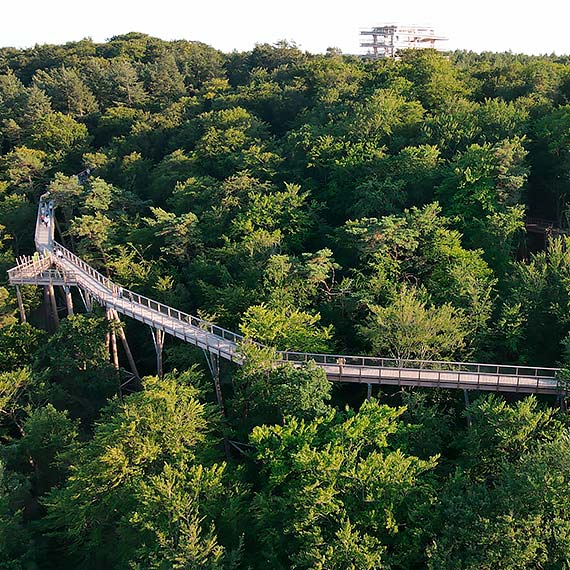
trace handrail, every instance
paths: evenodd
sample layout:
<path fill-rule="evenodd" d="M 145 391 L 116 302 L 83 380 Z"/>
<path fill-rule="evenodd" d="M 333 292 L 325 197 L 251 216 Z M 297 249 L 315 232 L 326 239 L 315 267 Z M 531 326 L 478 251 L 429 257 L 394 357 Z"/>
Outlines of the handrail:
<path fill-rule="evenodd" d="M 55 269 L 46 269 L 39 272 L 21 271 L 14 272 L 10 276 L 11 283 L 24 282 L 31 283 L 48 280 L 52 282 L 74 283 L 78 283 L 77 275 L 75 272 L 67 270 Z"/>
<path fill-rule="evenodd" d="M 544 378 L 555 378 L 560 368 L 538 367 L 484 363 L 407 359 L 401 359 L 356 355 L 309 353 L 290 351 L 281 351 L 277 353 L 282 362 L 304 362 L 313 361 L 318 364 L 329 365 L 340 365 L 349 367 L 388 368 L 399 368 L 403 370 L 427 370 L 447 372 L 462 372 L 486 375 L 535 377 Z"/>
<path fill-rule="evenodd" d="M 23 256 L 18 259 L 16 267 L 9 269 L 8 272 L 9 277 L 17 273 L 20 273 L 24 271 L 33 270 L 34 273 L 45 270 L 49 268 L 51 264 L 51 260 L 48 254 L 48 256 L 36 259 L 33 257 L 29 257 Z"/>
<path fill-rule="evenodd" d="M 57 264 L 60 252 L 61 256 L 80 268 L 90 276 L 105 287 L 111 295 L 124 300 L 141 305 L 157 313 L 162 314 L 174 319 L 207 331 L 226 340 L 230 340 L 236 344 L 244 340 L 243 336 L 224 328 L 149 298 L 122 287 L 100 273 L 93 268 L 76 255 L 59 243 L 54 241 L 54 258 Z"/>
<path fill-rule="evenodd" d="M 555 378 L 559 369 L 555 368 L 495 364 L 483 363 L 384 358 L 358 355 L 344 355 L 309 353 L 290 351 L 282 351 L 277 353 L 282 362 L 306 362 L 313 359 L 317 364 L 330 365 L 338 364 L 341 359 L 344 365 L 368 368 L 399 368 L 403 370 L 415 370 L 420 369 L 447 372 L 469 372 L 487 376 L 519 376 L 551 379 Z M 159 314 L 163 314 L 175 320 L 194 326 L 235 344 L 244 340 L 243 336 L 199 318 L 171 307 L 127 289 L 123 289 L 116 285 L 109 279 L 97 272 L 74 254 L 65 249 L 64 257 L 71 257 L 90 270 L 90 274 L 94 275 L 116 295 L 120 292 L 121 299 L 143 306 Z M 56 243 L 56 248 L 63 247 Z"/>
<path fill-rule="evenodd" d="M 528 231 L 532 231 L 533 228 L 539 232 L 547 232 L 559 234 L 566 235 L 570 234 L 570 229 L 561 225 L 558 221 L 536 218 L 527 217 L 525 220 L 525 226 Z"/>

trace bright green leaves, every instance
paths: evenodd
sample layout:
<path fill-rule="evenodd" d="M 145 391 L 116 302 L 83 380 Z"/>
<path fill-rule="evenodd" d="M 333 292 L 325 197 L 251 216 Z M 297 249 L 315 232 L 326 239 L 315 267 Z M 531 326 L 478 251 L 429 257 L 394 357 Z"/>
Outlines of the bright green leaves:
<path fill-rule="evenodd" d="M 526 152 L 520 139 L 502 141 L 493 146 L 487 145 L 472 145 L 450 167 L 448 175 L 438 190 L 444 206 L 450 214 L 459 216 L 468 223 L 472 219 L 502 211 L 520 201 L 520 194 L 528 175 L 528 168 L 524 163 Z"/>
<path fill-rule="evenodd" d="M 314 223 L 315 204 L 309 203 L 309 193 L 301 191 L 300 185 L 285 183 L 285 189 L 268 194 L 255 191 L 248 193 L 248 205 L 246 211 L 237 215 L 233 223 L 235 234 L 243 236 L 243 244 L 250 253 L 256 251 L 258 242 L 267 243 L 267 242 L 280 243 L 282 239 L 294 250 L 303 245 L 309 230 Z"/>
<path fill-rule="evenodd" d="M 289 307 L 282 307 L 272 308 L 265 305 L 255 305 L 249 307 L 244 315 L 240 330 L 245 336 L 267 345 L 272 346 L 280 350 L 290 350 L 320 353 L 327 352 L 330 347 L 332 334 L 332 327 L 319 327 L 320 315 L 314 315 Z"/>
<path fill-rule="evenodd" d="M 363 219 L 349 222 L 345 225 L 347 234 L 355 238 L 362 257 L 367 263 L 363 271 L 357 296 L 371 311 L 368 323 L 361 329 L 378 351 L 386 351 L 401 358 L 428 356 L 449 358 L 458 354 L 471 343 L 480 343 L 492 311 L 494 279 L 491 271 L 483 259 L 480 251 L 467 250 L 462 247 L 459 233 L 449 228 L 449 221 L 441 216 L 438 204 L 431 204 L 421 209 L 415 208 L 405 211 L 403 216 L 389 216 L 379 219 Z M 420 343 L 413 340 L 416 336 L 423 339 Z"/>
<path fill-rule="evenodd" d="M 369 306 L 371 313 L 365 325 L 361 325 L 361 332 L 369 341 L 375 354 L 382 356 L 390 356 L 398 359 L 439 360 L 450 359 L 455 355 L 460 354 L 465 345 L 468 327 L 467 321 L 462 311 L 447 303 L 438 307 L 426 304 L 425 292 L 403 286 L 395 295 L 391 303 L 385 307 L 374 305 Z"/>
<path fill-rule="evenodd" d="M 31 130 L 30 139 L 35 147 L 48 153 L 58 162 L 63 160 L 71 154 L 71 158 L 78 158 L 85 151 L 89 141 L 89 136 L 87 128 L 84 124 L 78 122 L 68 115 L 56 111 L 55 113 L 41 117 L 34 124 Z"/>
<path fill-rule="evenodd" d="M 73 457 L 72 475 L 61 488 L 51 492 L 46 501 L 48 509 L 47 525 L 66 543 L 73 545 L 80 559 L 87 557 L 89 568 L 105 564 L 120 568 L 151 564 L 152 568 L 167 564 L 173 567 L 220 568 L 226 551 L 216 537 L 214 522 L 223 527 L 232 523 L 225 514 L 239 510 L 239 488 L 227 483 L 224 467 L 211 462 L 208 415 L 204 406 L 197 401 L 195 390 L 181 378 L 168 377 L 163 380 L 148 378 L 143 391 L 111 404 L 99 422 L 92 441 L 77 447 Z M 115 548 L 103 548 L 114 542 Z"/>
<path fill-rule="evenodd" d="M 423 461 L 390 448 L 388 439 L 398 428 L 397 419 L 402 410 L 392 409 L 373 401 L 363 404 L 358 413 L 337 414 L 333 412 L 309 422 L 290 418 L 283 426 L 254 428 L 251 439 L 257 449 L 256 458 L 261 464 L 262 487 L 255 500 L 255 518 L 259 529 L 271 529 L 260 534 L 264 564 L 276 568 L 341 568 L 370 569 L 390 564 L 391 555 L 386 551 L 392 547 L 405 549 L 408 542 L 406 527 L 419 495 L 430 492 L 425 479 L 427 473 L 435 467 L 435 459 Z"/>
<path fill-rule="evenodd" d="M 491 569 L 499 566 L 507 569 L 544 567 L 549 568 L 562 568 L 566 565 L 569 543 L 568 504 L 563 491 L 570 475 L 568 460 L 568 429 L 557 420 L 552 410 L 541 409 L 533 397 L 509 406 L 499 398 L 483 398 L 471 406 L 468 411 L 473 426 L 465 433 L 465 439 L 458 438 L 457 447 L 462 450 L 458 460 L 458 471 L 443 485 L 435 519 L 436 538 L 427 551 L 430 569 L 445 568 Z"/>
<path fill-rule="evenodd" d="M 234 429 L 245 438 L 255 425 L 282 423 L 285 417 L 295 417 L 309 420 L 331 411 L 328 403 L 330 399 L 332 386 L 323 370 L 311 362 L 298 367 L 288 363 L 278 364 L 278 354 L 270 349 L 262 349 L 246 343 L 241 348 L 245 356 L 245 362 L 242 368 L 232 377 L 233 393 L 229 406 L 232 411 Z"/>

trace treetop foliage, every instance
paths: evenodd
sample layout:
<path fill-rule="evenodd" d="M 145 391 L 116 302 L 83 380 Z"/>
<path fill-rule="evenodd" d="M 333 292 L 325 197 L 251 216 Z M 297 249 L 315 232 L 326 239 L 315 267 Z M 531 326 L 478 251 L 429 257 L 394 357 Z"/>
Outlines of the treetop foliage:
<path fill-rule="evenodd" d="M 243 334 L 244 366 L 221 365 L 222 414 L 202 352 L 168 337 L 164 353 L 165 377 L 155 378 L 155 354 L 148 331 L 134 322 L 110 325 L 97 308 L 87 315 L 74 290 L 75 312 L 49 333 L 38 290 L 20 287 L 28 323 L 18 324 L 18 301 L 5 279 L 0 284 L 0 568 L 23 570 L 72 568 L 257 570 L 266 569 L 564 569 L 570 563 L 569 423 L 545 398 L 502 397 L 471 393 L 466 407 L 461 393 L 383 388 L 366 402 L 362 385 L 332 385 L 314 362 L 298 367 L 280 361 L 280 350 L 327 353 L 342 367 L 341 354 L 483 362 L 570 368 L 569 194 L 570 190 L 570 58 L 424 50 L 402 53 L 399 60 L 365 60 L 330 48 L 325 55 L 309 54 L 286 40 L 227 55 L 197 41 L 166 41 L 133 31 L 97 44 L 91 40 L 0 51 L 0 268 L 4 274 L 20 255 L 32 255 L 38 198 L 48 189 L 56 204 L 56 239 L 120 285 Z M 108 352 L 121 325 L 143 379 L 112 366 Z M 538 234 L 530 218 L 544 218 L 556 229 Z"/>

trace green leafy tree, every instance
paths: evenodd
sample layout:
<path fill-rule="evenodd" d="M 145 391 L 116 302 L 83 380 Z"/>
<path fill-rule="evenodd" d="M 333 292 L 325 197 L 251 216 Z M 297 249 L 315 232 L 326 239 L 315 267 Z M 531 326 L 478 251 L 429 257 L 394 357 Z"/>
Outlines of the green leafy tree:
<path fill-rule="evenodd" d="M 560 360 L 562 341 L 570 328 L 566 308 L 569 302 L 569 294 L 566 275 L 568 271 L 567 237 L 558 237 L 548 241 L 546 250 L 532 255 L 528 262 L 518 262 L 512 266 L 509 282 L 509 296 L 504 300 L 503 317 L 509 325 L 504 328 L 498 328 L 497 335 L 500 342 L 510 345 L 511 351 L 509 355 L 515 354 L 515 361 L 539 363 L 554 363 Z"/>
<path fill-rule="evenodd" d="M 109 59 L 99 58 L 91 58 L 85 62 L 86 74 L 86 81 L 102 107 L 107 108 L 113 105 L 124 105 L 130 107 L 139 107 L 147 100 L 148 96 L 133 64 L 127 57 L 120 56 Z"/>
<path fill-rule="evenodd" d="M 333 411 L 310 422 L 289 418 L 283 426 L 264 426 L 254 428 L 251 439 L 256 448 L 256 458 L 261 466 L 261 487 L 255 499 L 256 529 L 261 547 L 256 567 L 289 568 L 313 568 L 317 567 L 369 569 L 401 563 L 412 564 L 422 559 L 421 547 L 417 544 L 421 516 L 415 508 L 432 493 L 425 477 L 436 465 L 435 458 L 425 461 L 390 448 L 390 438 L 398 429 L 398 417 L 403 411 L 371 402 L 364 403 L 358 412 L 337 413 Z"/>
<path fill-rule="evenodd" d="M 238 548 L 239 536 L 231 536 L 230 531 L 235 528 L 232 519 L 240 510 L 240 492 L 236 487 L 226 482 L 225 465 L 212 462 L 212 440 L 209 435 L 210 427 L 207 410 L 196 398 L 196 390 L 184 381 L 190 379 L 187 375 L 181 378 L 168 377 L 163 380 L 147 378 L 142 392 L 128 396 L 122 403 L 116 400 L 106 409 L 91 441 L 71 448 L 74 458 L 73 474 L 62 487 L 51 492 L 46 499 L 48 513 L 46 524 L 63 542 L 71 547 L 72 559 L 87 568 L 95 568 L 105 563 L 119 569 L 145 565 L 212 569 L 231 567 L 232 549 Z M 225 548 L 216 533 L 227 530 Z"/>
<path fill-rule="evenodd" d="M 282 307 L 272 308 L 263 304 L 249 307 L 245 313 L 240 328 L 241 332 L 247 337 L 281 350 L 292 350 L 321 353 L 326 352 L 329 347 L 332 334 L 332 326 L 325 327 L 319 326 L 320 314 L 313 315 L 293 308 Z"/>
<path fill-rule="evenodd" d="M 561 495 L 559 482 L 567 477 L 568 461 L 564 450 L 568 447 L 568 430 L 556 420 L 552 410 L 541 409 L 532 397 L 511 406 L 495 396 L 479 400 L 469 408 L 472 425 L 461 445 L 460 469 L 448 480 L 442 489 L 435 519 L 435 539 L 428 549 L 428 568 L 507 568 L 563 568 L 567 561 L 569 517 L 567 503 Z M 478 536 L 476 545 L 473 536 Z"/>
<path fill-rule="evenodd" d="M 466 84 L 461 80 L 457 71 L 449 60 L 434 50 L 407 50 L 402 53 L 402 75 L 412 83 L 414 92 L 425 107 L 429 109 L 437 107 L 454 97 L 466 94 L 469 90 Z"/>
<path fill-rule="evenodd" d="M 377 171 L 360 182 L 356 188 L 355 193 L 357 198 L 355 203 L 350 206 L 350 211 L 358 218 L 366 216 L 376 216 L 400 213 L 403 208 L 426 203 L 433 197 L 433 186 L 440 176 L 440 150 L 435 146 L 423 145 L 418 147 L 407 147 L 403 149 L 395 156 L 388 156 L 379 163 Z"/>
<path fill-rule="evenodd" d="M 175 214 L 167 212 L 161 208 L 151 208 L 154 218 L 145 218 L 146 222 L 153 231 L 154 237 L 160 239 L 163 244 L 160 249 L 166 254 L 176 258 L 183 257 L 188 262 L 196 251 L 200 249 L 201 241 L 198 227 L 198 219 L 196 215 L 191 212 L 177 216 Z"/>
<path fill-rule="evenodd" d="M 119 379 L 109 360 L 109 356 L 105 340 L 108 325 L 105 319 L 89 315 L 75 314 L 62 320 L 57 331 L 41 349 L 35 362 L 34 367 L 47 385 L 46 390 L 52 403 L 58 407 L 68 409 L 74 418 L 79 417 L 88 423 L 94 420 L 100 410 L 105 404 L 107 399 L 116 394 L 119 386 Z"/>
<path fill-rule="evenodd" d="M 361 326 L 360 331 L 369 341 L 375 354 L 382 356 L 388 356 L 401 360 L 415 359 L 422 360 L 446 360 L 460 354 L 465 347 L 465 339 L 467 335 L 467 324 L 463 313 L 449 304 L 435 306 L 429 303 L 424 292 L 403 286 L 388 306 L 384 307 L 373 305 L 369 307 L 371 314 L 366 324 Z"/>
<path fill-rule="evenodd" d="M 77 70 L 63 66 L 48 71 L 38 70 L 34 77 L 34 85 L 45 92 L 50 98 L 55 110 L 63 112 L 76 118 L 91 114 L 97 111 L 97 104 L 95 98 L 87 86 L 83 81 Z"/>
<path fill-rule="evenodd" d="M 526 152 L 520 139 L 504 140 L 494 145 L 471 145 L 449 168 L 448 173 L 438 190 L 438 195 L 446 212 L 461 219 L 463 227 L 469 229 L 472 220 L 483 220 L 485 216 L 504 212 L 521 201 L 521 194 L 528 175 L 528 168 L 524 162 Z"/>
<path fill-rule="evenodd" d="M 0 413 L 2 417 L 2 423 L 3 427 L 7 424 L 11 427 L 15 426 L 21 431 L 23 412 L 27 404 L 27 389 L 32 383 L 32 377 L 28 368 L 22 368 L 15 371 L 0 373 Z"/>
<path fill-rule="evenodd" d="M 267 137 L 266 127 L 253 115 L 243 108 L 235 107 L 233 108 L 207 112 L 198 117 L 197 126 L 202 129 L 201 137 L 197 140 L 194 154 L 197 166 L 202 170 L 203 174 L 212 175 L 218 178 L 223 179 L 246 167 L 246 151 L 256 145 L 264 146 L 261 141 Z"/>
<path fill-rule="evenodd" d="M 34 409 L 26 420 L 22 427 L 23 437 L 16 442 L 10 451 L 10 455 L 16 456 L 23 472 L 33 469 L 30 479 L 33 485 L 34 496 L 39 496 L 64 480 L 65 466 L 60 456 L 68 447 L 74 443 L 78 435 L 78 425 L 69 418 L 67 411 L 58 411 L 51 403 L 45 406 Z"/>
<path fill-rule="evenodd" d="M 36 121 L 31 129 L 29 140 L 34 147 L 50 154 L 56 162 L 66 159 L 73 159 L 80 156 L 85 149 L 89 141 L 89 136 L 87 128 L 84 124 L 78 122 L 71 117 L 59 112 L 43 116 Z"/>
<path fill-rule="evenodd" d="M 322 415 L 330 410 L 328 403 L 331 397 L 331 384 L 327 379 L 324 370 L 310 361 L 299 368 L 290 363 L 279 363 L 279 355 L 273 349 L 261 348 L 252 344 L 245 343 L 239 348 L 244 355 L 244 365 L 232 376 L 233 395 L 230 401 L 231 416 L 239 418 L 233 422 L 233 428 L 237 434 L 247 436 L 254 425 L 282 423 L 286 417 L 294 417 L 309 420 Z"/>
<path fill-rule="evenodd" d="M 5 178 L 11 186 L 21 192 L 25 192 L 35 197 L 35 194 L 38 188 L 44 181 L 44 177 L 46 169 L 46 160 L 47 156 L 45 152 L 25 147 L 18 147 L 3 157 L 2 164 Z"/>
<path fill-rule="evenodd" d="M 0 328 L 0 371 L 8 371 L 31 366 L 34 356 L 39 349 L 45 338 L 44 332 L 35 328 L 28 323 L 16 324 L 17 323 Z"/>
<path fill-rule="evenodd" d="M 33 534 L 25 524 L 23 515 L 24 503 L 27 497 L 26 483 L 18 475 L 7 470 L 4 464 L 0 459 L 0 567 L 7 570 L 35 570 L 40 568 L 38 548 L 34 541 Z"/>
<path fill-rule="evenodd" d="M 360 284 L 354 296 L 364 306 L 388 307 L 400 296 L 402 291 L 410 291 L 409 286 L 423 286 L 428 294 L 424 302 L 434 304 L 433 311 L 437 312 L 436 307 L 446 306 L 445 312 L 467 335 L 464 339 L 467 344 L 478 346 L 483 342 L 493 307 L 495 279 L 480 250 L 467 250 L 462 247 L 460 233 L 449 229 L 450 221 L 440 215 L 441 208 L 435 203 L 405 211 L 403 216 L 389 216 L 379 219 L 365 219 L 347 222 L 345 231 L 352 239 L 356 239 L 355 247 L 359 250 L 364 264 L 359 276 Z"/>
<path fill-rule="evenodd" d="M 174 101 L 183 96 L 186 92 L 183 75 L 180 72 L 176 63 L 176 59 L 172 53 L 165 52 L 148 65 L 148 92 L 151 93 L 154 100 L 161 105 L 165 105 Z"/>

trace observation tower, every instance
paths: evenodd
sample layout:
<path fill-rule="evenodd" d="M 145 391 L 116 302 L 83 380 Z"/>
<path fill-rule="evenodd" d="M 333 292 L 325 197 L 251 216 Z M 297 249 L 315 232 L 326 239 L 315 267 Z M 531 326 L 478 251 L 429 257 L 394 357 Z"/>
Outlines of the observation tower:
<path fill-rule="evenodd" d="M 360 30 L 360 36 L 364 36 L 360 44 L 361 47 L 367 49 L 367 56 L 373 58 L 397 58 L 398 50 L 411 49 L 441 49 L 440 43 L 447 40 L 449 38 L 437 35 L 433 27 L 416 25 L 407 25 L 388 23 L 366 29 Z"/>

